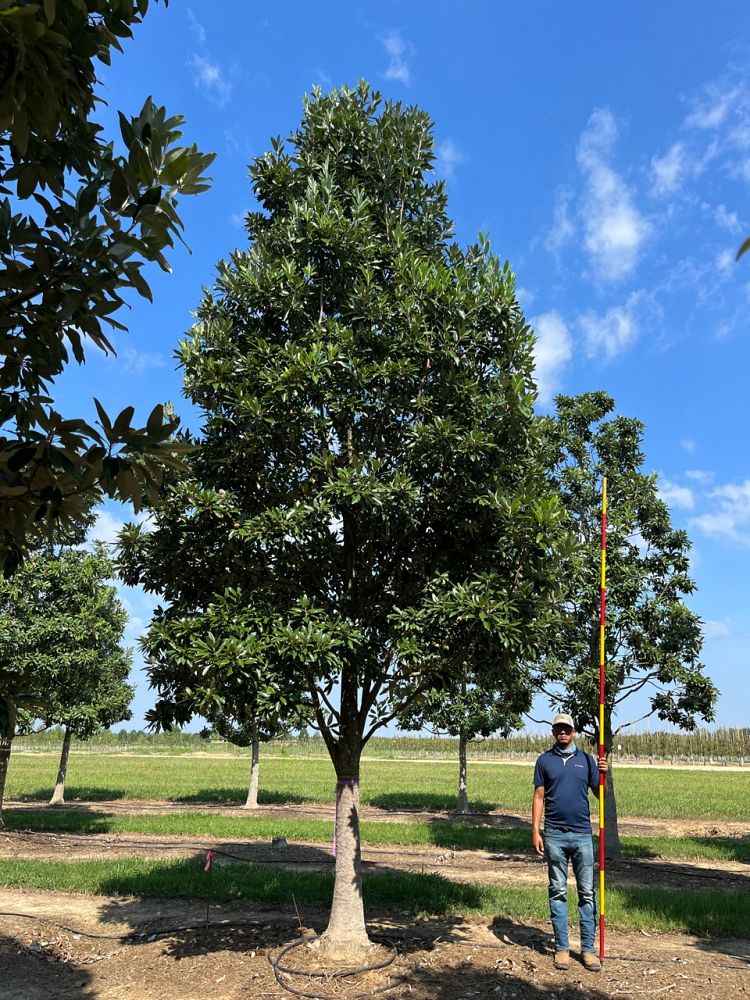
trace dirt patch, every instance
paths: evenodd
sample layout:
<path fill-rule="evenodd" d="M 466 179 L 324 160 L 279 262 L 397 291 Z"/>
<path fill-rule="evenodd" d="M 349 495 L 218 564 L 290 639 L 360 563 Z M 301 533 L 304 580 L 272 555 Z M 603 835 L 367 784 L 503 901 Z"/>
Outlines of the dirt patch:
<path fill-rule="evenodd" d="M 205 929 L 205 904 L 84 897 L 71 894 L 5 891 L 3 910 L 34 914 L 32 919 L 0 915 L 0 974 L 4 1000 L 47 1000 L 50 996 L 84 1000 L 162 1000 L 166 995 L 175 1000 L 268 998 L 289 1000 L 290 994 L 277 984 L 268 958 L 301 936 L 295 912 L 234 904 L 212 907 L 210 925 Z M 474 997 L 574 1000 L 602 1000 L 621 997 L 698 995 L 712 1000 L 749 993 L 750 949 L 748 942 L 701 939 L 677 935 L 611 934 L 603 972 L 597 975 L 585 972 L 574 955 L 571 970 L 564 974 L 553 970 L 547 928 L 504 921 L 435 920 L 415 921 L 375 917 L 369 923 L 372 935 L 396 944 L 399 956 L 388 970 L 324 983 L 291 976 L 290 984 L 303 991 L 345 1000 L 391 983 L 396 988 L 382 995 L 398 1000 L 463 1000 Z M 303 908 L 301 922 L 304 933 L 323 929 L 325 913 Z"/>

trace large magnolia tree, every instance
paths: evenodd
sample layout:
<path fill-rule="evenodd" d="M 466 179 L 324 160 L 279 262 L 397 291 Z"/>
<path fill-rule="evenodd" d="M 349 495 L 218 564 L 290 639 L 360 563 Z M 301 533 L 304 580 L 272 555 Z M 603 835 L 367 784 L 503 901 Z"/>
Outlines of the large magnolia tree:
<path fill-rule="evenodd" d="M 603 391 L 572 397 L 558 396 L 555 415 L 543 419 L 553 479 L 578 543 L 565 568 L 569 588 L 559 631 L 554 634 L 547 667 L 548 674 L 564 671 L 562 686 L 549 689 L 552 704 L 572 713 L 579 730 L 599 744 L 600 587 L 602 478 L 608 477 L 606 680 L 604 748 L 609 755 L 615 734 L 635 722 L 653 717 L 686 730 L 694 730 L 700 719 L 711 721 L 718 692 L 700 663 L 702 636 L 701 621 L 686 602 L 696 588 L 689 574 L 690 541 L 685 531 L 673 528 L 668 507 L 659 494 L 657 477 L 644 472 L 643 423 L 614 413 L 615 401 Z M 620 855 L 613 773 L 609 772 L 605 824 L 608 856 Z"/>
<path fill-rule="evenodd" d="M 203 297 L 195 326 L 180 349 L 186 394 L 203 413 L 202 449 L 190 460 L 194 481 L 174 482 L 154 512 L 154 532 L 131 529 L 123 539 L 122 566 L 127 580 L 163 594 L 166 614 L 199 616 L 223 585 L 222 599 L 247 625 L 242 658 L 232 670 L 263 671 L 287 688 L 304 685 L 338 778 L 335 884 L 330 922 L 321 940 L 322 955 L 354 955 L 369 947 L 362 902 L 359 821 L 360 756 L 369 738 L 405 705 L 463 676 L 466 663 L 482 664 L 478 680 L 499 688 L 509 683 L 518 661 L 538 654 L 558 597 L 557 554 L 564 541 L 558 502 L 546 487 L 535 438 L 532 334 L 516 301 L 513 275 L 483 241 L 464 250 L 454 243 L 443 184 L 434 178 L 434 142 L 430 118 L 418 108 L 384 102 L 364 84 L 305 99 L 303 122 L 286 143 L 279 140 L 250 166 L 258 209 L 246 217 L 248 243 L 220 265 L 214 288 Z M 195 704 L 220 700 L 226 664 L 192 671 L 186 649 L 184 684 Z"/>
<path fill-rule="evenodd" d="M 98 403 L 98 426 L 54 409 L 54 383 L 71 360 L 82 364 L 89 348 L 111 353 L 110 330 L 126 330 L 117 315 L 127 295 L 152 296 L 143 268 L 152 262 L 169 271 L 165 254 L 182 236 L 179 199 L 206 189 L 205 171 L 214 156 L 180 144 L 182 121 L 148 99 L 136 114 L 120 114 L 120 136 L 105 137 L 95 117 L 101 100 L 96 73 L 147 14 L 150 0 L 45 0 L 39 3 L 1 2 L 0 12 L 0 570 L 12 573 L 41 524 L 51 533 L 76 520 L 91 502 L 91 491 L 103 491 L 139 505 L 142 491 L 156 490 L 164 464 L 176 451 L 170 440 L 176 425 L 157 405 L 142 426 L 135 425 L 132 406 L 111 418 Z"/>

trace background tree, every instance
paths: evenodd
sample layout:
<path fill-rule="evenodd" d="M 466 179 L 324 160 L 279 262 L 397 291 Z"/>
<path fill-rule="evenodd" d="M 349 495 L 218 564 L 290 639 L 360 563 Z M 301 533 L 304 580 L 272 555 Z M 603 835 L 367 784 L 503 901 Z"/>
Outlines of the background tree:
<path fill-rule="evenodd" d="M 152 298 L 141 268 L 148 261 L 170 270 L 163 252 L 181 238 L 182 224 L 176 210 L 179 197 L 206 189 L 204 173 L 214 156 L 179 144 L 182 117 L 170 117 L 149 98 L 135 118 L 120 114 L 121 147 L 105 140 L 93 116 L 97 101 L 97 61 L 107 64 L 148 10 L 150 0 L 75 0 L 17 4 L 4 0 L 0 4 L 0 207 L 0 565 L 9 573 L 19 563 L 31 526 L 76 519 L 93 487 L 140 505 L 142 489 L 155 489 L 162 471 L 156 457 L 168 462 L 175 450 L 168 442 L 176 425 L 157 405 L 142 428 L 132 425 L 132 406 L 111 420 L 98 403 L 99 427 L 61 415 L 51 405 L 50 388 L 71 358 L 83 364 L 87 342 L 106 353 L 113 351 L 106 328 L 126 329 L 114 316 L 129 291 Z"/>
<path fill-rule="evenodd" d="M 547 668 L 564 670 L 563 690 L 549 690 L 553 702 L 572 714 L 580 731 L 599 744 L 599 630 L 602 476 L 608 479 L 607 589 L 605 750 L 609 756 L 615 732 L 652 716 L 685 730 L 695 730 L 699 718 L 711 722 L 718 693 L 699 661 L 702 639 L 700 618 L 684 602 L 696 589 L 689 575 L 690 542 L 686 532 L 673 528 L 667 504 L 659 497 L 657 476 L 644 473 L 643 425 L 639 420 L 613 415 L 615 401 L 604 392 L 556 398 L 557 414 L 543 419 L 553 479 L 579 544 L 567 567 L 571 588 Z M 613 774 L 610 770 L 606 803 L 607 856 L 617 857 L 620 853 Z M 634 718 L 626 714 L 627 703 L 637 695 L 646 708 Z"/>
<path fill-rule="evenodd" d="M 73 548 L 51 555 L 46 551 L 33 553 L 11 578 L 0 583 L 0 683 L 6 691 L 22 692 L 22 697 L 8 700 L 12 711 L 5 717 L 5 733 L 0 749 L 0 814 L 9 757 L 19 721 L 27 727 L 34 718 L 67 727 L 57 784 L 64 784 L 69 738 L 74 734 L 86 738 L 103 726 L 131 716 L 127 708 L 133 692 L 126 682 L 131 663 L 130 651 L 120 646 L 128 617 L 110 582 L 115 569 L 102 544 L 96 543 L 93 553 Z"/>
<path fill-rule="evenodd" d="M 531 678 L 519 673 L 512 689 L 499 691 L 485 687 L 472 681 L 471 674 L 466 675 L 452 688 L 429 691 L 417 702 L 411 704 L 398 720 L 400 728 L 415 731 L 426 729 L 458 738 L 459 773 L 458 778 L 457 813 L 467 813 L 469 808 L 468 789 L 467 751 L 469 742 L 497 734 L 506 737 L 513 731 L 522 728 L 522 714 L 531 708 L 534 686 Z"/>
<path fill-rule="evenodd" d="M 226 607 L 252 625 L 253 664 L 292 685 L 304 682 L 337 776 L 337 849 L 334 897 L 321 954 L 353 956 L 369 947 L 362 904 L 359 823 L 360 756 L 369 738 L 405 705 L 458 678 L 467 663 L 487 664 L 487 683 L 510 687 L 517 660 L 538 651 L 558 591 L 556 547 L 563 542 L 557 500 L 547 493 L 534 438 L 532 336 L 514 296 L 514 275 L 493 256 L 485 240 L 463 252 L 453 241 L 443 184 L 433 179 L 434 144 L 429 117 L 417 108 L 386 103 L 363 82 L 356 91 L 344 89 L 306 99 L 302 124 L 286 146 L 280 139 L 250 167 L 259 209 L 245 220 L 251 245 L 220 265 L 215 290 L 205 295 L 194 330 L 180 348 L 187 395 L 204 414 L 202 447 L 191 463 L 199 487 L 177 482 L 155 510 L 155 532 L 132 529 L 123 540 L 124 578 L 162 593 L 168 605 L 195 602 L 194 613 L 201 613 L 201 580 L 209 565 L 223 568 L 227 578 Z M 202 672 L 187 665 L 185 684 L 198 705 L 222 700 L 224 664 Z"/>
<path fill-rule="evenodd" d="M 158 607 L 147 633 L 140 642 L 148 661 L 151 686 L 157 689 L 159 698 L 156 708 L 146 714 L 147 721 L 161 730 L 183 725 L 197 714 L 204 715 L 213 731 L 232 744 L 251 747 L 251 768 L 245 808 L 258 808 L 260 744 L 277 737 L 293 724 L 305 725 L 310 715 L 310 701 L 299 676 L 296 685 L 287 677 L 274 673 L 258 654 L 254 618 L 247 619 L 238 603 L 239 591 L 222 591 L 222 582 L 216 582 L 210 603 L 196 611 L 196 597 L 174 601 L 167 610 Z M 214 675 L 210 698 L 204 697 L 204 689 L 194 687 L 195 676 Z M 205 594 L 212 585 L 208 574 L 200 582 Z M 168 548 L 162 555 L 171 565 L 176 553 Z M 165 533 L 160 536 L 169 545 L 170 537 Z"/>

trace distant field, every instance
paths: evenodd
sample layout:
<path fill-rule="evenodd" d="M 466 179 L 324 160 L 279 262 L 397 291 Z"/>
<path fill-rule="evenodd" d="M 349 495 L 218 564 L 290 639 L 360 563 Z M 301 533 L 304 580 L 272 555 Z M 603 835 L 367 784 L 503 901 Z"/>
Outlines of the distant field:
<path fill-rule="evenodd" d="M 164 756 L 145 757 L 97 754 L 71 756 L 66 794 L 66 800 L 161 800 L 175 802 L 244 803 L 249 764 L 246 758 Z M 616 780 L 618 807 L 622 815 L 680 819 L 741 820 L 747 818 L 747 775 L 741 772 L 678 771 L 631 768 L 618 770 Z M 370 761 L 362 765 L 362 801 L 383 808 L 451 809 L 455 806 L 457 765 L 448 761 Z M 318 758 L 302 759 L 267 757 L 261 764 L 260 803 L 331 803 L 334 795 L 335 776 L 330 761 Z M 507 764 L 473 762 L 469 772 L 470 801 L 475 810 L 525 811 L 530 808 L 532 769 Z M 12 756 L 5 795 L 10 799 L 43 800 L 50 796 L 57 770 L 56 754 Z"/>

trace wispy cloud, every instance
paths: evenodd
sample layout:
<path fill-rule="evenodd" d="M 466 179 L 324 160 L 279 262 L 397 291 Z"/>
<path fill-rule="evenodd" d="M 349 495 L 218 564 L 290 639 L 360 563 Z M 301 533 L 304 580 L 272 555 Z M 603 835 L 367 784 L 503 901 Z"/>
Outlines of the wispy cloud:
<path fill-rule="evenodd" d="M 191 56 L 188 64 L 195 72 L 194 84 L 210 101 L 220 107 L 226 106 L 232 93 L 233 85 L 227 78 L 225 72 L 218 62 L 214 61 L 207 55 L 195 53 Z"/>
<path fill-rule="evenodd" d="M 684 143 L 677 142 L 662 156 L 654 156 L 651 161 L 652 179 L 652 193 L 657 196 L 673 193 L 681 188 L 682 182 L 687 171 L 687 156 Z"/>
<path fill-rule="evenodd" d="M 750 546 L 750 478 L 739 484 L 728 484 L 717 487 L 708 494 L 709 499 L 713 501 L 714 509 L 691 519 L 688 526 L 697 529 L 710 537 Z"/>
<path fill-rule="evenodd" d="M 552 226 L 544 240 L 544 244 L 547 250 L 555 256 L 558 256 L 563 247 L 571 241 L 576 232 L 576 226 L 571 211 L 572 192 L 568 189 L 562 189 L 557 192 L 554 205 Z"/>
<path fill-rule="evenodd" d="M 640 334 L 646 318 L 656 323 L 660 311 L 651 297 L 641 290 L 630 293 L 625 304 L 612 307 L 602 314 L 597 314 L 592 311 L 586 312 L 579 317 L 577 323 L 583 337 L 588 356 L 599 356 L 609 360 L 621 354 L 634 344 Z"/>
<path fill-rule="evenodd" d="M 689 479 L 703 486 L 707 486 L 711 484 L 715 477 L 715 472 L 704 470 L 686 470 L 684 474 Z"/>
<path fill-rule="evenodd" d="M 437 145 L 435 166 L 436 172 L 449 180 L 453 179 L 457 167 L 466 161 L 466 156 L 451 138 L 447 138 L 442 142 Z"/>
<path fill-rule="evenodd" d="M 538 315 L 529 322 L 536 333 L 534 352 L 539 401 L 543 405 L 548 405 L 559 390 L 564 367 L 572 358 L 572 340 L 567 324 L 558 312 L 552 311 Z"/>
<path fill-rule="evenodd" d="M 148 370 L 158 368 L 168 367 L 168 359 L 163 355 L 157 353 L 140 351 L 132 347 L 127 347 L 118 352 L 121 367 L 124 372 L 141 376 Z"/>
<path fill-rule="evenodd" d="M 413 54 L 413 47 L 403 37 L 399 31 L 391 30 L 380 40 L 389 58 L 389 63 L 384 73 L 385 80 L 402 83 L 408 86 L 412 83 L 412 76 L 407 57 Z"/>
<path fill-rule="evenodd" d="M 695 505 L 695 500 L 693 492 L 689 487 L 677 484 L 660 474 L 657 481 L 657 486 L 658 492 L 662 500 L 672 509 L 693 510 Z"/>
<path fill-rule="evenodd" d="M 692 99 L 692 109 L 685 119 L 685 124 L 690 127 L 703 130 L 714 130 L 718 128 L 725 122 L 738 101 L 743 95 L 742 88 L 736 84 L 728 86 L 722 80 L 711 82 L 705 86 L 700 94 Z"/>
<path fill-rule="evenodd" d="M 650 225 L 637 209 L 631 190 L 609 163 L 618 137 L 618 128 L 612 112 L 606 108 L 599 108 L 592 114 L 579 142 L 576 160 L 585 177 L 586 187 L 581 207 L 581 215 L 584 226 L 584 245 L 596 278 L 608 282 L 618 281 L 630 276 L 635 269 L 644 244 L 650 232 Z"/>
<path fill-rule="evenodd" d="M 197 19 L 192 9 L 188 7 L 187 15 L 190 28 L 200 46 L 205 46 L 207 38 L 205 29 L 201 23 Z"/>
<path fill-rule="evenodd" d="M 114 543 L 120 530 L 124 527 L 126 522 L 116 517 L 109 510 L 103 509 L 98 512 L 96 521 L 87 534 L 87 542 L 101 541 L 109 545 Z"/>
<path fill-rule="evenodd" d="M 742 225 L 739 220 L 737 213 L 734 211 L 731 212 L 727 210 L 724 204 L 720 204 L 714 211 L 714 219 L 717 225 L 722 228 L 735 235 L 739 234 L 742 230 Z"/>
<path fill-rule="evenodd" d="M 690 454 L 692 454 L 696 451 L 697 447 L 697 443 L 693 439 L 685 438 L 680 441 L 681 447 Z"/>
<path fill-rule="evenodd" d="M 731 631 L 731 623 L 729 619 L 721 620 L 710 620 L 703 622 L 703 635 L 706 640 L 730 635 Z"/>

